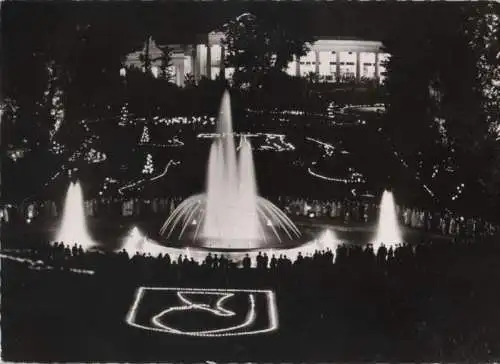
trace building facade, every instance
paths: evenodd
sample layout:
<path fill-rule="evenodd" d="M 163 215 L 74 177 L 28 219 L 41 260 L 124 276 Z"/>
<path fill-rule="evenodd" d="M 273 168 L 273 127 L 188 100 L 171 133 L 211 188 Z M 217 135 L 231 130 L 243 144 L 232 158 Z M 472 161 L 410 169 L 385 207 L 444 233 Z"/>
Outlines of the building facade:
<path fill-rule="evenodd" d="M 290 62 L 286 71 L 292 76 L 303 77 L 314 75 L 316 79 L 323 82 L 340 83 L 353 83 L 371 82 L 380 83 L 384 80 L 385 70 L 384 64 L 390 55 L 382 51 L 382 42 L 353 39 L 337 39 L 324 37 L 318 39 L 310 45 L 307 54 Z M 172 51 L 169 73 L 172 77 L 172 81 L 180 86 L 184 86 L 188 74 L 197 82 L 202 78 L 216 79 L 221 76 L 230 80 L 235 69 L 225 67 L 225 48 L 223 44 L 223 33 L 213 32 L 204 37 L 200 37 L 200 41 L 196 44 L 172 44 L 168 46 Z M 161 77 L 161 65 L 162 51 L 150 37 L 149 42 L 142 50 L 127 55 L 124 67 L 121 72 L 125 76 L 126 68 L 135 67 L 139 68 L 143 67 L 142 56 L 148 47 L 152 73 L 156 77 Z"/>

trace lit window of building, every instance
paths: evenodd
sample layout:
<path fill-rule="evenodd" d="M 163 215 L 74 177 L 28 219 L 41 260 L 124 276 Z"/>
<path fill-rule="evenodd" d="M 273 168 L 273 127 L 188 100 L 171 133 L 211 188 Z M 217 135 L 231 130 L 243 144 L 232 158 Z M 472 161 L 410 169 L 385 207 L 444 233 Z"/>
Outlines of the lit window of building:
<path fill-rule="evenodd" d="M 211 46 L 211 79 L 215 79 L 220 76 L 221 66 L 222 48 L 220 45 L 216 44 Z"/>
<path fill-rule="evenodd" d="M 359 58 L 360 63 L 361 77 L 364 79 L 371 79 L 375 78 L 375 71 L 376 73 L 375 67 L 376 55 L 375 53 L 365 52 L 361 52 L 360 55 L 360 60 Z"/>
<path fill-rule="evenodd" d="M 356 57 L 356 53 L 351 51 L 339 51 L 340 73 L 340 82 L 356 81 L 356 64 L 357 60 Z"/>
<path fill-rule="evenodd" d="M 332 37 L 320 37 L 310 45 L 307 53 L 298 59 L 294 58 L 285 70 L 290 76 L 305 77 L 312 73 L 318 75 L 320 81 L 336 83 L 353 82 L 368 82 L 381 83 L 385 77 L 386 70 L 384 65 L 390 55 L 382 52 L 382 42 L 353 39 L 340 39 Z M 214 80 L 221 75 L 230 81 L 234 72 L 233 68 L 226 67 L 224 62 L 226 51 L 223 44 L 223 33 L 214 32 L 201 36 L 191 44 L 168 45 L 172 50 L 172 69 L 169 73 L 174 76 L 170 80 L 180 86 L 184 86 L 187 73 L 192 75 L 196 83 L 204 77 Z M 161 70 L 161 51 L 150 37 L 148 49 L 152 60 L 152 71 L 155 77 L 162 77 L 159 71 L 159 76 L 155 75 L 154 67 Z M 146 49 L 146 45 L 143 50 L 129 54 L 126 59 L 124 68 L 135 67 L 140 69 L 144 67 L 142 59 Z M 121 69 L 119 74 L 124 75 Z"/>
<path fill-rule="evenodd" d="M 335 51 L 322 50 L 318 51 L 319 55 L 319 74 L 322 81 L 330 82 L 334 82 L 336 79 L 336 64 L 337 56 Z"/>
<path fill-rule="evenodd" d="M 305 56 L 300 57 L 300 76 L 303 77 L 307 76 L 311 73 L 316 73 L 316 54 L 314 50 L 309 50 L 306 54 Z"/>

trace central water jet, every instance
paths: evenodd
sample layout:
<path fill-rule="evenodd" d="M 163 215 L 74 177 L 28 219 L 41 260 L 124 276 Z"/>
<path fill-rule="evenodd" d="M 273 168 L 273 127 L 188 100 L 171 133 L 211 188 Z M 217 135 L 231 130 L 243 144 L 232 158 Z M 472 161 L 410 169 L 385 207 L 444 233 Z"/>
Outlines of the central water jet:
<path fill-rule="evenodd" d="M 209 158 L 207 184 L 206 218 L 203 225 L 202 238 L 216 240 L 231 238 L 239 240 L 258 240 L 261 236 L 259 231 L 257 211 L 257 193 L 255 183 L 255 176 L 251 146 L 247 139 L 243 138 L 237 160 L 233 134 L 229 93 L 223 94 L 217 126 L 219 137 L 212 145 Z"/>
<path fill-rule="evenodd" d="M 222 98 L 217 124 L 218 138 L 212 143 L 209 155 L 207 172 L 206 193 L 190 197 L 178 206 L 166 221 L 161 230 L 162 234 L 167 233 L 167 238 L 172 237 L 177 230 L 177 238 L 181 239 L 185 234 L 189 235 L 191 240 L 213 248 L 248 249 L 257 248 L 269 245 L 276 241 L 292 240 L 300 236 L 300 232 L 291 220 L 277 207 L 267 200 L 259 196 L 257 192 L 252 148 L 248 139 L 242 136 L 238 155 L 235 146 L 232 123 L 231 107 L 229 94 L 226 90 Z"/>

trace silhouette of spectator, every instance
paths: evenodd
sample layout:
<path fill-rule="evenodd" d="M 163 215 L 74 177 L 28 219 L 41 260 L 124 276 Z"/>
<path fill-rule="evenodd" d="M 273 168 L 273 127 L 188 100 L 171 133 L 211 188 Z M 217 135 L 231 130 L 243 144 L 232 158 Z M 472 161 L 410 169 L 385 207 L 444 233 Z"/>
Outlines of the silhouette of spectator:
<path fill-rule="evenodd" d="M 247 253 L 244 258 L 243 261 L 243 268 L 248 269 L 251 267 L 251 260 L 248 253 Z"/>
<path fill-rule="evenodd" d="M 273 254 L 270 261 L 270 267 L 273 271 L 274 270 L 277 268 L 277 262 L 278 264 L 275 254 Z"/>
<path fill-rule="evenodd" d="M 213 260 L 211 253 L 209 252 L 204 261 L 205 265 L 210 268 L 212 268 Z"/>
<path fill-rule="evenodd" d="M 263 264 L 263 268 L 266 269 L 268 268 L 269 258 L 267 254 L 268 253 L 264 253 L 262 260 Z"/>
<path fill-rule="evenodd" d="M 262 269 L 264 269 L 264 257 L 263 257 L 261 252 L 259 252 L 256 258 L 257 264 L 257 268 L 261 270 Z"/>

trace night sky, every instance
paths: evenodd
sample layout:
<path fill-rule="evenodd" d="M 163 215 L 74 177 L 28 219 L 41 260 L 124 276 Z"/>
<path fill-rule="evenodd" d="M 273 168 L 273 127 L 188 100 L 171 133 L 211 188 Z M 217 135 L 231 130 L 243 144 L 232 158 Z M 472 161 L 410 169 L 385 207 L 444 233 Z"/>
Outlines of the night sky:
<path fill-rule="evenodd" d="M 447 4 L 397 3 L 365 2 L 359 3 L 347 2 L 306 2 L 302 3 L 264 2 L 156 2 L 152 3 L 110 2 L 10 2 L 4 3 L 2 14 L 2 27 L 4 40 L 17 35 L 13 33 L 43 33 L 55 35 L 69 25 L 91 23 L 98 24 L 103 32 L 107 30 L 118 31 L 125 35 L 129 32 L 140 28 L 160 31 L 163 38 L 180 41 L 198 33 L 206 33 L 221 26 L 227 20 L 247 11 L 257 14 L 272 14 L 278 22 L 288 22 L 303 29 L 305 33 L 321 36 L 350 36 L 376 40 L 383 40 L 397 22 L 409 15 L 416 16 L 420 13 L 432 12 L 438 14 L 457 7 L 458 3 Z"/>
<path fill-rule="evenodd" d="M 119 68 L 121 57 L 142 47 L 147 35 L 152 35 L 158 44 L 192 44 L 198 42 L 198 37 L 220 27 L 227 21 L 245 12 L 251 12 L 260 17 L 269 17 L 270 23 L 277 22 L 302 30 L 307 36 L 348 37 L 383 41 L 388 38 L 406 38 L 401 29 L 406 27 L 411 33 L 415 19 L 435 17 L 444 21 L 452 18 L 451 14 L 458 14 L 461 7 L 470 6 L 458 3 L 345 2 L 193 2 L 189 1 L 143 2 L 65 1 L 35 2 L 7 1 L 2 4 L 1 20 L 2 52 L 2 86 L 4 90 L 17 89 L 16 93 L 22 96 L 38 77 L 43 79 L 45 72 L 41 67 L 49 59 L 56 59 L 59 63 L 89 65 L 103 62 L 106 57 Z"/>

